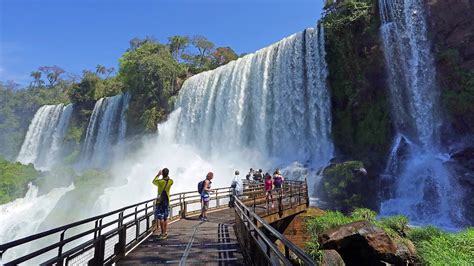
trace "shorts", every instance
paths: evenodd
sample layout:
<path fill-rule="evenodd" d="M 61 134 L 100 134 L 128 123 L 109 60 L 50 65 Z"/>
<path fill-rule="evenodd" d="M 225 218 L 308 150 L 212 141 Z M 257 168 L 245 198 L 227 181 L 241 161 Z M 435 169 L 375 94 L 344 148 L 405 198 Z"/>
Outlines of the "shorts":
<path fill-rule="evenodd" d="M 202 206 L 202 211 L 207 211 L 209 208 L 209 204 L 210 198 L 208 197 L 203 197 L 201 198 Z"/>
<path fill-rule="evenodd" d="M 166 205 L 157 205 L 155 211 L 155 219 L 158 220 L 162 220 L 166 221 L 168 219 L 169 215 L 169 207 L 166 203 Z"/>
<path fill-rule="evenodd" d="M 282 188 L 282 184 L 274 184 L 276 190 L 277 189 L 281 189 Z"/>

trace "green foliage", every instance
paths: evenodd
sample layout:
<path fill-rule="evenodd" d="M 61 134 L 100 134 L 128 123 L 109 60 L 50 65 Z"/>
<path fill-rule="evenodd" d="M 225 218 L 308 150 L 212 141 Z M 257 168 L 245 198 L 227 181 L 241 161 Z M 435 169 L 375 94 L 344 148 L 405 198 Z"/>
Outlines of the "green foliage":
<path fill-rule="evenodd" d="M 408 223 L 408 218 L 405 216 L 401 215 L 397 215 L 397 216 L 384 217 L 377 222 L 376 225 L 382 228 L 388 233 L 393 236 L 394 234 L 392 233 L 396 233 L 400 236 L 405 237 Z"/>
<path fill-rule="evenodd" d="M 224 65 L 238 58 L 238 55 L 234 52 L 232 48 L 228 47 L 219 47 L 212 53 L 211 68 L 215 68 L 219 66 Z"/>
<path fill-rule="evenodd" d="M 428 240 L 422 240 L 417 243 L 417 248 L 420 259 L 421 258 L 422 262 L 428 265 L 474 265 L 474 229 L 470 228 L 462 232 L 454 234 L 439 234 Z"/>
<path fill-rule="evenodd" d="M 393 135 L 392 125 L 390 119 L 390 109 L 388 92 L 385 81 L 385 65 L 379 29 L 380 24 L 379 17 L 374 0 L 364 1 L 345 1 L 338 4 L 338 8 L 324 17 L 322 23 L 325 29 L 327 57 L 332 59 L 328 61 L 329 76 L 328 80 L 331 91 L 332 111 L 333 122 L 332 131 L 334 141 L 341 153 L 353 159 L 363 161 L 369 170 L 382 168 L 381 162 L 388 152 Z M 372 188 L 369 182 L 368 191 Z M 368 196 L 376 193 L 367 193 Z"/>
<path fill-rule="evenodd" d="M 440 77 L 442 89 L 441 99 L 445 109 L 448 113 L 450 122 L 457 131 L 463 134 L 467 132 L 474 132 L 474 105 L 472 104 L 474 101 L 474 72 L 466 69 L 460 66 L 461 59 L 458 51 L 454 49 L 448 49 L 437 55 L 438 64 L 440 65 L 439 70 L 442 74 Z"/>
<path fill-rule="evenodd" d="M 317 239 L 317 235 L 329 229 L 355 221 L 355 219 L 346 216 L 340 212 L 336 211 L 329 211 L 320 216 L 316 218 L 309 219 L 306 223 L 307 228 L 313 237 Z"/>
<path fill-rule="evenodd" d="M 16 157 L 20 149 L 22 142 L 32 118 L 40 106 L 48 104 L 69 103 L 66 91 L 69 85 L 64 82 L 59 82 L 56 86 L 51 88 L 39 87 L 30 87 L 26 89 L 20 89 L 13 83 L 0 83 L 0 155 L 11 160 Z"/>
<path fill-rule="evenodd" d="M 178 90 L 175 85 L 178 77 L 184 75 L 185 71 L 184 67 L 174 60 L 168 48 L 164 45 L 154 42 L 148 42 L 124 54 L 120 61 L 120 67 L 119 74 L 122 81 L 132 94 L 132 99 L 129 107 L 128 116 L 128 120 L 134 129 L 148 130 L 159 122 L 163 121 L 166 117 L 158 114 L 161 113 L 155 108 L 159 107 L 167 112 L 171 109 L 168 105 L 169 98 L 176 94 Z"/>
<path fill-rule="evenodd" d="M 322 250 L 320 250 L 320 246 L 318 241 L 309 241 L 305 243 L 305 250 L 308 255 L 315 261 L 317 262 L 321 262 L 322 258 Z"/>
<path fill-rule="evenodd" d="M 361 207 L 365 205 L 362 196 L 365 192 L 366 184 L 366 176 L 356 173 L 354 171 L 364 167 L 363 163 L 358 161 L 349 161 L 347 162 L 332 165 L 326 168 L 323 173 L 322 184 L 322 196 L 327 200 L 343 210 L 349 210 L 355 207 Z"/>
<path fill-rule="evenodd" d="M 369 209 L 365 208 L 359 208 L 357 209 L 356 209 L 352 212 L 351 213 L 350 217 L 355 220 L 366 220 L 372 222 L 374 222 L 376 219 L 377 213 Z"/>
<path fill-rule="evenodd" d="M 422 241 L 428 241 L 432 239 L 433 237 L 437 237 L 448 234 L 438 228 L 433 226 L 425 226 L 427 227 L 423 227 L 413 228 L 409 230 L 408 229 L 407 237 L 416 245 L 417 245 Z"/>
<path fill-rule="evenodd" d="M 15 163 L 9 162 L 4 159 L 0 156 L 0 205 L 14 200 L 17 198 L 25 197 L 24 196 L 27 190 L 28 183 L 32 182 L 41 175 L 41 172 L 35 170 L 32 164 L 27 165 L 23 165 L 17 162 Z"/>
<path fill-rule="evenodd" d="M 399 216 L 385 217 L 379 220 L 375 219 L 376 213 L 367 209 L 355 209 L 350 216 L 344 216 L 341 212 L 329 211 L 320 216 L 309 218 L 306 222 L 306 227 L 311 234 L 312 240 L 306 243 L 306 250 L 315 260 L 319 261 L 321 257 L 321 252 L 317 236 L 327 230 L 356 221 L 362 220 L 366 220 L 373 223 L 378 227 L 382 229 L 395 241 L 408 242 L 412 241 L 416 247 L 418 255 L 422 262 L 427 265 L 473 265 L 474 261 L 474 228 L 469 228 L 462 232 L 452 234 L 444 232 L 435 227 L 431 226 L 409 229 L 407 226 L 408 222 L 408 218 L 404 216 Z"/>
<path fill-rule="evenodd" d="M 370 12 L 372 9 L 373 2 L 370 0 L 358 0 L 356 1 L 343 1 L 342 4 L 338 4 L 337 8 L 337 12 L 332 12 L 326 16 L 323 22 L 324 27 L 333 29 L 338 30 L 351 25 L 355 22 L 363 20 L 365 23 L 369 23 L 370 19 Z M 331 1 L 327 1 L 325 5 L 332 5 Z"/>

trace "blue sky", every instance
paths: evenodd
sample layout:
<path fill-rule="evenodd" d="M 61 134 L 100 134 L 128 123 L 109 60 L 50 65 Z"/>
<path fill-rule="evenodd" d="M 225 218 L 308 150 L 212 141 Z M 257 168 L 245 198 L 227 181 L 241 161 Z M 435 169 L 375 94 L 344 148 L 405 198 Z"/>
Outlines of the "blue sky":
<path fill-rule="evenodd" d="M 79 75 L 85 69 L 94 69 L 97 64 L 118 68 L 118 59 L 129 46 L 129 40 L 136 37 L 152 36 L 164 43 L 170 35 L 204 35 L 218 46 L 230 46 L 238 53 L 253 52 L 307 27 L 314 26 L 321 15 L 323 0 L 82 0 L 0 0 L 0 81 L 12 80 L 23 85 L 28 84 L 30 80 L 29 73 L 42 65 L 58 65 L 68 72 Z"/>

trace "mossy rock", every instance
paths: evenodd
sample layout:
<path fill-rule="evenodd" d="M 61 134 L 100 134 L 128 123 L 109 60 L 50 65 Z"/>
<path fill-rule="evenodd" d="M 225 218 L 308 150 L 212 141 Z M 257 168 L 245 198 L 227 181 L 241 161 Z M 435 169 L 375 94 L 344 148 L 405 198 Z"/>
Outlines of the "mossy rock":
<path fill-rule="evenodd" d="M 331 94 L 332 114 L 332 136 L 339 156 L 362 161 L 371 173 L 377 173 L 383 170 L 394 134 L 394 129 L 390 113 L 389 91 L 386 82 L 386 69 L 379 29 L 380 23 L 377 1 L 372 0 L 344 1 L 342 7 L 324 17 L 322 21 L 325 30 L 326 48 L 329 74 L 328 81 Z"/>
<path fill-rule="evenodd" d="M 358 169 L 364 169 L 364 164 L 359 161 L 348 161 L 343 163 L 333 164 L 327 167 L 323 172 L 321 191 L 323 200 L 327 201 L 337 209 L 347 212 L 357 207 L 365 206 L 367 190 L 367 176 Z"/>

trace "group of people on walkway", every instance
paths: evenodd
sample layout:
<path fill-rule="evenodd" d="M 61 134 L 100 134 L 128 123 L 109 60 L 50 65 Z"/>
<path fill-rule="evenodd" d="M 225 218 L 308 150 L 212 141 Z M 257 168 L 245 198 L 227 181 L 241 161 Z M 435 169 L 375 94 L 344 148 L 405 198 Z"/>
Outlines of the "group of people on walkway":
<path fill-rule="evenodd" d="M 170 209 L 170 190 L 174 182 L 170 177 L 168 168 L 161 169 L 153 180 L 152 183 L 157 186 L 157 198 L 155 204 L 155 219 L 159 224 L 161 232 L 158 239 L 167 239 L 168 237 L 167 228 Z M 249 174 L 245 178 L 249 181 L 251 176 L 255 182 L 263 182 L 265 190 L 267 202 L 267 207 L 271 199 L 271 207 L 274 208 L 273 195 L 272 191 L 276 189 L 281 189 L 284 181 L 284 178 L 278 168 L 274 173 L 273 176 L 268 173 L 263 174 L 262 168 L 255 172 L 251 167 Z M 201 202 L 201 213 L 199 217 L 200 221 L 208 221 L 207 214 L 209 207 L 210 193 L 215 190 L 211 189 L 212 180 L 214 176 L 213 172 L 208 172 L 204 180 L 203 180 L 198 183 L 198 193 L 200 194 Z M 236 196 L 239 190 L 239 171 L 236 171 L 231 185 L 233 195 Z M 232 196 L 229 205 L 233 206 L 233 198 Z"/>

